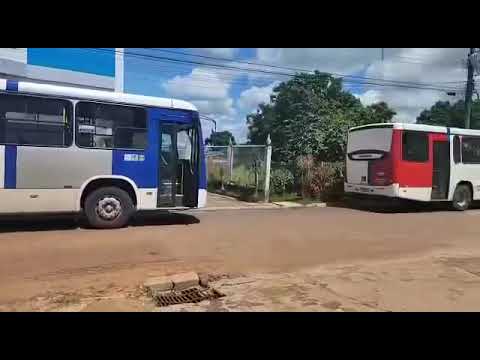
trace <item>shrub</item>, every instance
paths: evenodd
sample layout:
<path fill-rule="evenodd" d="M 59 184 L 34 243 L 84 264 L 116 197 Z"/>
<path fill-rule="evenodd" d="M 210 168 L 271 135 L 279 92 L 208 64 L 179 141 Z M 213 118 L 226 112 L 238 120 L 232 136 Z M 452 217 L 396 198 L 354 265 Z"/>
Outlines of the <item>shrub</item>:
<path fill-rule="evenodd" d="M 339 197 L 343 191 L 343 180 L 344 166 L 343 162 L 338 162 L 328 163 L 316 161 L 314 157 L 310 155 L 298 157 L 295 162 L 296 168 L 296 180 L 301 190 L 301 194 L 304 199 L 315 198 L 325 200 L 333 200 Z"/>
<path fill-rule="evenodd" d="M 310 185 L 310 193 L 313 197 L 322 199 L 323 200 L 332 200 L 340 196 L 343 190 L 343 163 L 320 163 L 315 166 L 312 172 L 312 177 Z"/>
<path fill-rule="evenodd" d="M 273 192 L 277 194 L 284 194 L 288 190 L 292 188 L 294 182 L 294 178 L 292 173 L 287 169 L 283 168 L 279 168 L 272 171 L 270 179 L 270 182 Z"/>
<path fill-rule="evenodd" d="M 298 156 L 295 162 L 297 173 L 297 182 L 300 186 L 301 190 L 301 194 L 304 199 L 312 197 L 311 186 L 313 174 L 315 166 L 315 158 L 311 155 Z"/>

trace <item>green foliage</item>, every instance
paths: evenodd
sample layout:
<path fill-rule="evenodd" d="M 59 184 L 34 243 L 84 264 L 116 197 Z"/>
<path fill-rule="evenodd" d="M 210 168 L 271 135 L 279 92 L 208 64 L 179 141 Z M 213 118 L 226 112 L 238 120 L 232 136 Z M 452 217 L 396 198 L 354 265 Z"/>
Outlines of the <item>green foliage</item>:
<path fill-rule="evenodd" d="M 230 143 L 230 139 L 233 146 L 234 145 L 236 144 L 235 139 L 233 135 L 230 131 L 223 131 L 221 132 L 212 132 L 210 136 L 206 139 L 205 140 L 205 144 L 207 145 L 220 146 L 228 146 Z"/>
<path fill-rule="evenodd" d="M 465 124 L 465 101 L 460 100 L 453 104 L 448 101 L 437 101 L 432 107 L 421 112 L 416 121 L 418 124 L 422 124 L 464 128 Z M 480 100 L 475 100 L 472 105 L 471 120 L 471 128 L 476 129 L 480 129 Z"/>
<path fill-rule="evenodd" d="M 312 180 L 310 184 L 310 192 L 312 197 L 324 200 L 331 200 L 335 198 L 338 198 L 343 191 L 344 178 L 343 177 L 343 163 L 321 163 L 314 167 Z"/>
<path fill-rule="evenodd" d="M 303 199 L 315 199 L 330 200 L 339 197 L 343 190 L 343 184 L 344 180 L 343 176 L 344 166 L 344 162 L 327 163 L 315 161 L 315 159 L 310 155 L 305 156 L 300 156 L 296 161 L 296 166 L 299 172 L 300 176 L 299 178 L 302 196 Z"/>
<path fill-rule="evenodd" d="M 273 147 L 272 160 L 278 162 L 293 163 L 298 156 L 311 155 L 317 160 L 326 161 L 339 161 L 344 159 L 347 132 L 350 127 L 372 123 L 390 121 L 395 114 L 385 102 L 364 107 L 360 100 L 342 88 L 342 80 L 319 72 L 312 74 L 300 73 L 287 82 L 283 82 L 273 90 L 270 104 L 260 104 L 257 113 L 249 114 L 247 118 L 249 142 L 255 144 L 264 144 L 270 133 Z"/>
<path fill-rule="evenodd" d="M 233 169 L 232 174 L 232 182 L 233 182 L 238 185 L 244 185 L 242 186 L 250 185 L 254 185 L 253 177 L 252 172 L 248 169 L 246 165 L 242 164 L 237 166 L 236 165 Z"/>
<path fill-rule="evenodd" d="M 285 168 L 281 168 L 272 170 L 270 180 L 271 187 L 274 193 L 279 194 L 284 194 L 286 191 L 291 189 L 294 183 L 294 179 L 293 175 L 291 171 Z"/>
<path fill-rule="evenodd" d="M 215 188 L 222 188 L 226 181 L 227 181 L 226 176 L 227 172 L 225 168 L 225 164 L 216 162 L 212 158 L 208 158 L 207 161 L 208 178 L 208 182 L 209 190 Z"/>

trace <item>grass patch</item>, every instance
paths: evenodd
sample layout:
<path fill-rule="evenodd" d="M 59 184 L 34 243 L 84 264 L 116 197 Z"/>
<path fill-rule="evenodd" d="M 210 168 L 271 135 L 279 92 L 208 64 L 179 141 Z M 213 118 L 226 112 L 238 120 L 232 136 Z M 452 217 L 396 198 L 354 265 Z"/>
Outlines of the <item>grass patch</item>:
<path fill-rule="evenodd" d="M 301 196 L 295 193 L 288 193 L 284 194 L 271 194 L 270 197 L 270 201 L 273 202 L 292 201 L 298 201 L 302 200 Z"/>

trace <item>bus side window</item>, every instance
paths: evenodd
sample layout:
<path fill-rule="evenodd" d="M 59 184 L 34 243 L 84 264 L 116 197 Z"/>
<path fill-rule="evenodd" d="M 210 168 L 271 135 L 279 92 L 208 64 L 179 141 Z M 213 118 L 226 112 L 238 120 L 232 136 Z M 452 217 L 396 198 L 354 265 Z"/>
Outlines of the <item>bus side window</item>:
<path fill-rule="evenodd" d="M 468 137 L 462 136 L 462 163 L 467 164 L 480 164 L 480 138 L 476 137 Z"/>
<path fill-rule="evenodd" d="M 428 148 L 429 142 L 428 135 L 427 133 L 411 131 L 405 131 L 403 134 L 402 144 L 403 160 L 407 161 L 418 162 L 427 162 L 429 157 L 429 146 Z"/>
<path fill-rule="evenodd" d="M 85 101 L 82 101 L 76 104 L 76 141 L 78 146 L 90 148 L 144 149 L 147 147 L 147 134 L 146 113 L 145 109 L 139 107 L 98 103 Z"/>
<path fill-rule="evenodd" d="M 11 94 L 0 94 L 0 144 L 7 144 L 25 145 L 36 146 L 67 147 L 72 144 L 72 104 L 66 100 Z"/>
<path fill-rule="evenodd" d="M 457 164 L 461 162 L 461 156 L 460 139 L 458 135 L 455 135 L 453 139 L 453 159 L 455 164 Z"/>

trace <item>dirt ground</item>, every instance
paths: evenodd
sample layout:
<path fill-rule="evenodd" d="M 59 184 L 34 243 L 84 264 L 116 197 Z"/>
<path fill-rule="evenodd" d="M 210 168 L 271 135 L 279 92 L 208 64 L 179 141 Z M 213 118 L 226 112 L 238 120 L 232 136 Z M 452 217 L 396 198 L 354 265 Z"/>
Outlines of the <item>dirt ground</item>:
<path fill-rule="evenodd" d="M 443 211 L 404 213 L 378 213 L 339 208 L 309 208 L 301 209 L 196 212 L 165 216 L 154 214 L 140 217 L 129 228 L 103 231 L 79 228 L 69 219 L 31 219 L 27 222 L 3 220 L 0 224 L 0 310 L 5 311 L 473 311 L 480 310 L 480 246 L 477 223 L 480 218 L 480 211 L 473 210 L 462 213 Z M 189 270 L 221 275 L 212 285 L 227 295 L 223 299 L 157 309 L 138 287 L 148 277 Z"/>

